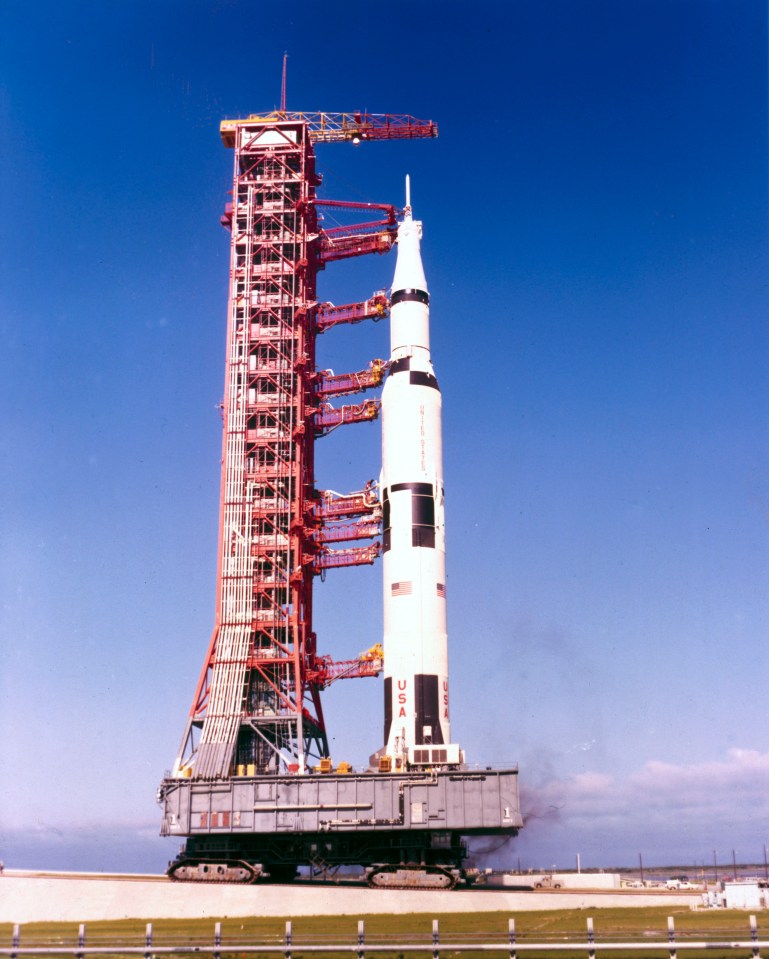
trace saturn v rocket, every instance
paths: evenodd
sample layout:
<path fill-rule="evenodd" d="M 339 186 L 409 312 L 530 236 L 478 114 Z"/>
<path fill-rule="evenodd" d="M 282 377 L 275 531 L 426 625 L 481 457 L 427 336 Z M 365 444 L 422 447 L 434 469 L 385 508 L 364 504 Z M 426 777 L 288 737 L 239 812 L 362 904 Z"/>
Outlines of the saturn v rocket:
<path fill-rule="evenodd" d="M 398 229 L 396 266 L 391 295 L 391 363 L 381 402 L 383 472 L 380 481 L 383 517 L 385 747 L 377 754 L 396 769 L 411 765 L 457 764 L 463 759 L 459 745 L 450 743 L 446 602 L 444 496 L 442 461 L 441 392 L 431 363 L 429 329 L 429 295 L 420 253 L 422 223 L 412 218 L 408 177 L 404 215 Z"/>

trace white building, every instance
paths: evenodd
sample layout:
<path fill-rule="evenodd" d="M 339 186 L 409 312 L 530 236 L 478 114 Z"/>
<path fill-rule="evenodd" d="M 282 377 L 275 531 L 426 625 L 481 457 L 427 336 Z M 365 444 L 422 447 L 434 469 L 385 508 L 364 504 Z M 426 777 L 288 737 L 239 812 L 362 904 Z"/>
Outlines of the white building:
<path fill-rule="evenodd" d="M 723 904 L 725 908 L 744 909 L 758 909 L 769 908 L 769 889 L 760 887 L 759 881 L 724 881 Z"/>

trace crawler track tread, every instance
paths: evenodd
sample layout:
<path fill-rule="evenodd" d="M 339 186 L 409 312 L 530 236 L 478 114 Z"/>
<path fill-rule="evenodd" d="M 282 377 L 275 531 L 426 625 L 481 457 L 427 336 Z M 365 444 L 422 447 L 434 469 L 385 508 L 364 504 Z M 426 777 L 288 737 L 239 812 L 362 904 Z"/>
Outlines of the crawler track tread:
<path fill-rule="evenodd" d="M 253 884 L 260 878 L 252 866 L 243 860 L 226 860 L 222 862 L 199 860 L 182 860 L 184 861 L 172 863 L 167 872 L 169 879 L 174 882 L 219 885 L 242 885 Z M 231 876 L 219 871 L 223 868 L 229 870 L 242 870 L 247 874 L 241 877 Z M 187 868 L 199 870 L 196 874 L 187 876 L 180 873 Z M 201 866 L 206 867 L 206 871 L 202 873 L 199 871 Z"/>
<path fill-rule="evenodd" d="M 370 888 L 379 889 L 388 889 L 426 891 L 448 891 L 456 888 L 460 880 L 460 876 L 447 869 L 440 867 L 422 867 L 418 868 L 390 867 L 385 866 L 375 870 L 367 876 L 367 883 Z M 376 883 L 376 877 L 391 874 L 403 873 L 424 874 L 425 881 L 421 885 L 419 881 L 404 882 L 392 882 Z M 447 882 L 444 886 L 429 882 L 430 876 L 446 878 Z"/>

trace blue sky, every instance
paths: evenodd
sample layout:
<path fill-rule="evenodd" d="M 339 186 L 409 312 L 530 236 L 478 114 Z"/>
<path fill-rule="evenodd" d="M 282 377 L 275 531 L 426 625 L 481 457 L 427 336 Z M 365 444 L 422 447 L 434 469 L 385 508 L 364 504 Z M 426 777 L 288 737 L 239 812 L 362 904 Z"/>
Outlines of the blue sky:
<path fill-rule="evenodd" d="M 603 865 L 680 860 L 759 859 L 769 836 L 769 729 L 766 706 L 769 540 L 769 340 L 767 334 L 767 18 L 765 4 L 748 0 L 547 0 L 293 4 L 289 13 L 242 0 L 5 1 L 0 6 L 0 331 L 2 647 L 0 651 L 0 855 L 10 867 L 159 870 L 177 847 L 157 837 L 156 784 L 174 759 L 213 621 L 228 238 L 217 222 L 231 185 L 232 154 L 219 144 L 218 121 L 277 106 L 282 52 L 289 51 L 288 108 L 408 113 L 440 123 L 439 140 L 317 148 L 326 197 L 400 203 L 409 172 L 432 299 L 433 357 L 444 395 L 452 731 L 472 762 L 519 762 L 528 823 L 501 863 Z M 381 636 L 380 567 L 332 573 L 315 591 L 321 650 L 345 659 Z M 333 686 L 324 698 L 335 758 L 363 764 L 382 739 L 381 690 L 365 679 Z M 379 472 L 379 427 L 339 429 L 318 445 L 318 486 L 354 490 Z M 319 363 L 341 373 L 388 354 L 384 323 L 326 333 L 319 342 Z M 374 257 L 328 267 L 318 281 L 321 298 L 348 303 L 389 284 L 395 259 Z"/>

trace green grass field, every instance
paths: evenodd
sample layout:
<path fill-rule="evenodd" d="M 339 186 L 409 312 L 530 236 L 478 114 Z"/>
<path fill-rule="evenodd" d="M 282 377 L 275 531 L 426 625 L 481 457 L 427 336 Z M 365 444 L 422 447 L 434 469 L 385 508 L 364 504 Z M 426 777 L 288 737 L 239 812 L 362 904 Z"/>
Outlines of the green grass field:
<path fill-rule="evenodd" d="M 629 940 L 666 941 L 668 916 L 673 916 L 680 948 L 688 940 L 706 939 L 723 943 L 750 938 L 749 915 L 745 912 L 719 910 L 694 912 L 682 907 L 644 908 L 522 912 L 515 915 L 518 955 L 559 957 L 587 955 L 587 917 L 593 918 L 598 955 L 623 957 L 669 957 L 669 949 L 601 951 L 601 942 Z M 367 944 L 390 945 L 393 949 L 368 955 L 396 959 L 408 954 L 398 950 L 398 943 L 424 944 L 425 953 L 432 954 L 432 915 L 413 914 L 405 916 L 374 915 L 358 917 L 346 916 L 303 917 L 292 921 L 292 959 L 309 959 L 313 956 L 332 956 L 333 952 L 303 952 L 303 945 L 356 944 L 358 918 L 364 919 Z M 439 925 L 442 957 L 482 954 L 456 948 L 462 943 L 507 943 L 509 913 L 457 913 L 440 916 Z M 254 917 L 246 919 L 221 917 L 222 959 L 241 959 L 240 945 L 283 945 L 286 919 Z M 213 942 L 215 920 L 160 920 L 153 921 L 153 945 L 158 947 L 193 942 L 206 946 Z M 89 946 L 116 946 L 113 956 L 120 956 L 119 945 L 144 946 L 145 919 L 88 923 L 85 936 Z M 35 923 L 22 926 L 21 945 L 76 946 L 78 930 L 76 924 Z M 562 950 L 526 951 L 526 943 L 560 940 L 585 943 L 584 951 L 566 952 Z M 679 959 L 695 959 L 699 956 L 750 956 L 752 950 L 736 950 L 723 946 L 697 952 L 680 949 Z M 769 939 L 769 913 L 757 914 L 759 938 Z M 13 927 L 4 923 L 0 927 L 0 948 L 9 949 Z M 497 959 L 509 956 L 509 950 L 482 953 Z"/>

